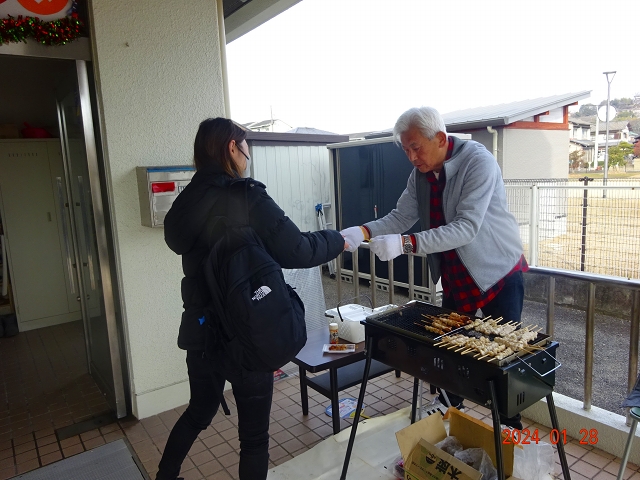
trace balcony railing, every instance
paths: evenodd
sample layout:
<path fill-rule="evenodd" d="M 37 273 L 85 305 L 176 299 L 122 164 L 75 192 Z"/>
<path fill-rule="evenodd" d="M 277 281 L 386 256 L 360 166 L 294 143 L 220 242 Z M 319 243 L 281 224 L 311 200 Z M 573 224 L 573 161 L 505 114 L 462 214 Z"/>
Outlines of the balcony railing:
<path fill-rule="evenodd" d="M 604 189 L 601 181 L 583 180 L 585 184 L 564 184 L 558 181 L 513 181 L 506 182 L 507 202 L 518 223 L 526 257 L 530 265 L 587 272 L 626 278 L 640 278 L 640 183 L 636 181 L 609 181 Z"/>
<path fill-rule="evenodd" d="M 583 406 L 584 410 L 590 410 L 592 405 L 594 358 L 595 309 L 596 287 L 611 287 L 630 290 L 632 294 L 632 300 L 629 337 L 630 341 L 627 369 L 628 374 L 627 393 L 633 388 L 637 377 L 638 353 L 638 342 L 640 338 L 640 281 L 583 272 L 541 267 L 530 267 L 529 273 L 546 276 L 548 283 L 546 330 L 547 335 L 553 336 L 555 321 L 555 291 L 556 279 L 561 278 L 587 283 L 588 287 L 588 296 L 586 310 L 585 352 L 583 369 L 584 373 L 584 389 Z M 336 273 L 337 279 L 338 301 L 342 301 L 342 275 L 352 275 L 356 298 L 360 293 L 359 279 L 364 278 L 369 279 L 371 283 L 371 301 L 375 307 L 377 291 L 376 284 L 380 279 L 376 278 L 374 254 L 370 250 L 367 243 L 363 243 L 359 249 L 353 253 L 353 261 L 354 271 L 341 269 L 341 258 L 338 259 Z M 388 295 L 390 304 L 395 304 L 395 294 L 393 286 L 398 286 L 408 288 L 409 298 L 414 299 L 416 295 L 414 261 L 408 261 L 408 284 L 395 282 L 393 276 L 393 261 L 389 261 Z M 370 261 L 370 274 L 360 274 L 358 270 L 358 257 L 360 250 L 368 250 Z M 428 299 L 431 303 L 435 303 L 436 295 L 435 288 L 430 281 L 430 287 L 427 292 Z M 424 255 L 413 255 L 412 256 L 424 257 Z"/>

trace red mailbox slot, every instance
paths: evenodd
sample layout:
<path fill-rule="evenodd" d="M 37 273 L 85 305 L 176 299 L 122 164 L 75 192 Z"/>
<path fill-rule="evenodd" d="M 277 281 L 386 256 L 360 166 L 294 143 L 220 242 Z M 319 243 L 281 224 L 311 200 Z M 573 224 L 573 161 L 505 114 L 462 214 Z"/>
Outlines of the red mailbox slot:
<path fill-rule="evenodd" d="M 157 183 L 152 183 L 151 185 L 152 189 L 152 193 L 156 194 L 157 193 L 170 192 L 174 192 L 176 188 L 175 183 L 176 182 L 161 182 Z"/>

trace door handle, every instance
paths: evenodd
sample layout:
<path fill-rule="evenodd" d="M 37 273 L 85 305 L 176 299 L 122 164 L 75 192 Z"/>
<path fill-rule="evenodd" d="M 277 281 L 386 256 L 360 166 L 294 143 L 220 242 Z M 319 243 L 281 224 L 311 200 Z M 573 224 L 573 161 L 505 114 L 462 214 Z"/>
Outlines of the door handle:
<path fill-rule="evenodd" d="M 56 182 L 58 197 L 58 204 L 60 216 L 62 224 L 62 231 L 63 235 L 66 258 L 67 267 L 71 293 L 76 294 L 75 285 L 74 273 L 73 268 L 74 268 L 69 240 L 69 232 L 67 224 L 66 210 L 65 209 L 67 205 L 64 199 L 62 183 L 62 177 L 56 177 Z"/>
<path fill-rule="evenodd" d="M 78 176 L 79 191 L 83 201 L 79 203 L 81 209 L 83 221 L 83 227 L 87 260 L 87 263 L 83 263 L 85 267 L 88 266 L 91 286 L 92 290 L 96 291 L 96 285 L 94 271 L 91 236 L 90 237 L 89 223 L 90 219 L 87 210 L 87 198 L 83 183 L 83 176 Z"/>

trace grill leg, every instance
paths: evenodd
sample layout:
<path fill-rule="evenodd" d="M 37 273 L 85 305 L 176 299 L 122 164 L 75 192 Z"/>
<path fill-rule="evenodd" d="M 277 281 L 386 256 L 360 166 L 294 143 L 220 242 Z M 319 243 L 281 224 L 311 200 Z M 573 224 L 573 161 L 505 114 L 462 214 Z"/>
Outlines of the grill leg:
<path fill-rule="evenodd" d="M 570 472 L 568 464 L 566 458 L 563 441 L 561 439 L 557 444 L 558 454 L 560 461 L 563 474 L 563 478 L 566 480 L 570 480 Z M 551 393 L 546 396 L 551 421 L 553 428 L 560 433 L 560 429 L 553 398 L 553 393 Z"/>
<path fill-rule="evenodd" d="M 372 357 L 373 336 L 369 336 L 366 341 L 366 359 L 362 382 L 352 427 L 346 453 L 340 480 L 345 480 L 356 434 L 358 424 L 366 390 L 366 386 L 369 376 Z"/>
<path fill-rule="evenodd" d="M 415 423 L 416 419 L 416 413 L 418 398 L 419 383 L 420 383 L 419 379 L 416 377 L 414 377 L 414 382 L 412 398 L 411 420 L 411 424 Z M 422 405 L 419 406 L 422 407 Z"/>
<path fill-rule="evenodd" d="M 307 385 L 306 370 L 301 366 L 299 366 L 299 372 L 300 390 L 302 407 L 303 415 L 308 415 L 308 390 Z"/>
<path fill-rule="evenodd" d="M 340 425 L 341 421 L 339 409 L 338 386 L 337 372 L 337 368 L 331 368 L 329 372 L 330 378 L 330 388 L 331 396 L 332 414 L 333 430 L 334 436 L 340 432 Z"/>
<path fill-rule="evenodd" d="M 498 409 L 497 398 L 495 390 L 495 385 L 493 380 L 488 380 L 491 398 L 491 408 L 492 414 L 494 435 L 498 480 L 505 480 L 504 465 L 502 451 L 502 439 L 500 425 L 500 417 Z"/>

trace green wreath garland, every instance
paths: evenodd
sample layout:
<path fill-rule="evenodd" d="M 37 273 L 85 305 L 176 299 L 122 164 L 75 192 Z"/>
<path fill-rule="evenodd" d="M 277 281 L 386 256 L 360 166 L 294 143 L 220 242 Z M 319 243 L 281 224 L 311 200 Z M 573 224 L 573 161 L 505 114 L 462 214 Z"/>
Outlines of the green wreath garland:
<path fill-rule="evenodd" d="M 68 16 L 52 21 L 42 21 L 37 17 L 25 17 L 21 16 L 15 17 L 10 16 L 0 20 L 0 46 L 5 44 L 12 43 L 27 42 L 27 39 L 31 37 L 38 43 L 51 46 L 68 44 L 83 35 L 84 31 L 84 24 L 77 14 L 77 3 L 74 1 Z"/>

